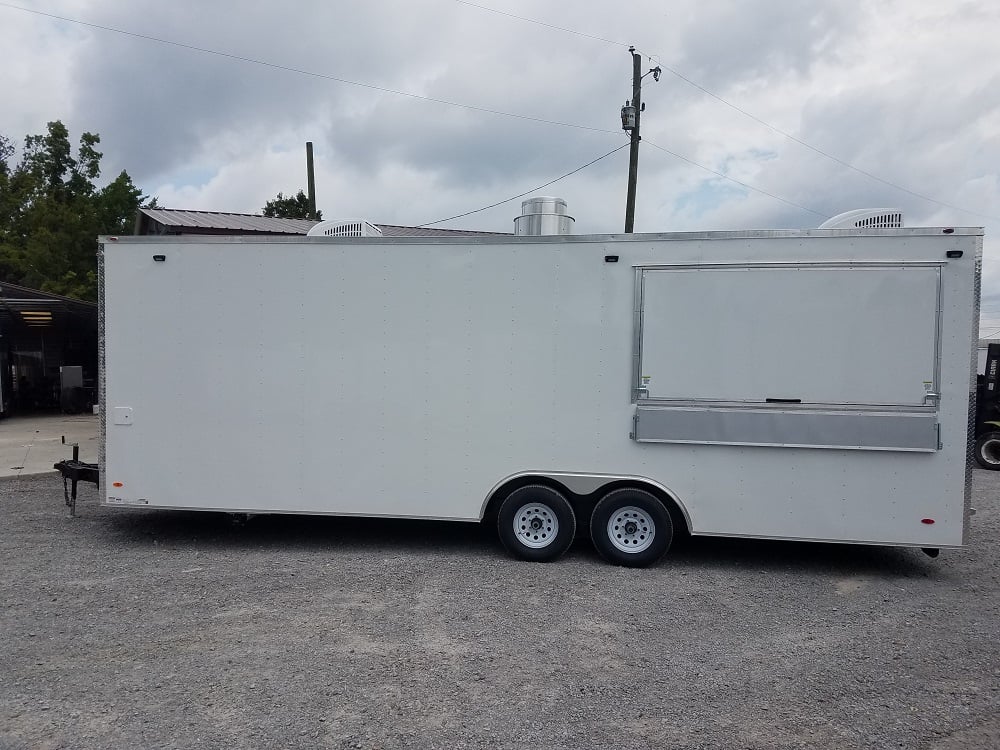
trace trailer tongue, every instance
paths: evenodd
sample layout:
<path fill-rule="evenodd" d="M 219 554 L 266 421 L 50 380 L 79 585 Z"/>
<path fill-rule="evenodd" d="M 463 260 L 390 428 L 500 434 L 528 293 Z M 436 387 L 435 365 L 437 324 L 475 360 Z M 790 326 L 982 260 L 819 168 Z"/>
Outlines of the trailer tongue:
<path fill-rule="evenodd" d="M 79 445 L 73 445 L 72 459 L 68 459 L 55 463 L 54 467 L 63 476 L 65 502 L 70 511 L 70 516 L 75 516 L 78 488 L 78 482 L 83 481 L 99 485 L 99 464 L 79 461 Z"/>

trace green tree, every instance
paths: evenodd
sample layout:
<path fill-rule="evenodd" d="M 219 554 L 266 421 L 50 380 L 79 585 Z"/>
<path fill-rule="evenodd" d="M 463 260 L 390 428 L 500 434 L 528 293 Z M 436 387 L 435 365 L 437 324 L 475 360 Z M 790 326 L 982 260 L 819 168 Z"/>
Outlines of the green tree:
<path fill-rule="evenodd" d="M 14 154 L 14 147 L 10 140 L 0 134 L 0 249 L 4 248 L 10 240 L 9 235 L 15 222 L 18 211 L 18 202 L 15 198 L 12 171 L 8 163 Z"/>
<path fill-rule="evenodd" d="M 308 198 L 301 188 L 296 195 L 285 197 L 280 191 L 273 200 L 268 200 L 262 211 L 264 217 L 276 218 L 309 219 L 310 215 Z M 316 210 L 316 220 L 322 220 L 322 211 Z"/>
<path fill-rule="evenodd" d="M 0 135 L 0 276 L 10 282 L 83 299 L 96 299 L 96 239 L 99 234 L 122 234 L 130 231 L 136 210 L 140 205 L 150 205 L 125 171 L 101 189 L 96 187 L 102 155 L 97 149 L 101 137 L 88 131 L 81 136 L 75 158 L 72 152 L 68 130 L 61 121 L 49 122 L 46 134 L 26 136 L 21 161 L 12 167 L 14 150 L 10 140 Z"/>

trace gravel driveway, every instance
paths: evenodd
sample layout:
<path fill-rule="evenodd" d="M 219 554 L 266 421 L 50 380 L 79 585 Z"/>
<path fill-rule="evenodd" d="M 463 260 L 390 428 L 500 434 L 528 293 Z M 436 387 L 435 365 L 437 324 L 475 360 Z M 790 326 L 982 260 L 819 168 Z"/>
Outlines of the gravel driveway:
<path fill-rule="evenodd" d="M 492 534 L 471 525 L 304 517 L 257 517 L 240 527 L 221 515 L 98 508 L 94 487 L 82 485 L 79 518 L 67 518 L 58 476 L 0 480 L 0 748 L 656 748 L 1000 748 L 1000 509 L 1000 474 L 977 470 L 971 545 L 931 560 L 916 550 L 718 540 L 688 540 L 654 569 L 620 569 L 605 564 L 582 542 L 555 564 L 529 564 L 506 558 Z"/>

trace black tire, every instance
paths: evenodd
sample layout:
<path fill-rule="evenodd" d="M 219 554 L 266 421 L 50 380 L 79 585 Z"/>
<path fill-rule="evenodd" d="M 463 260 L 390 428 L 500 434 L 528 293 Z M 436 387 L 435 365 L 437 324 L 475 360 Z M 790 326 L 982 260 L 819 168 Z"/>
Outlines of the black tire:
<path fill-rule="evenodd" d="M 673 525 L 669 511 L 659 499 L 646 491 L 630 488 L 625 488 L 612 491 L 603 497 L 594 508 L 590 523 L 591 539 L 598 552 L 610 563 L 630 567 L 644 567 L 659 561 L 670 547 L 673 537 Z"/>
<path fill-rule="evenodd" d="M 499 539 L 510 553 L 524 560 L 536 562 L 550 562 L 567 550 L 574 540 L 576 529 L 576 518 L 572 507 L 564 495 L 552 488 L 542 485 L 530 485 L 515 490 L 504 501 L 499 510 L 497 524 Z"/>
<path fill-rule="evenodd" d="M 980 467 L 990 470 L 1000 470 L 1000 432 L 990 432 L 982 435 L 976 440 L 974 452 L 975 458 Z"/>

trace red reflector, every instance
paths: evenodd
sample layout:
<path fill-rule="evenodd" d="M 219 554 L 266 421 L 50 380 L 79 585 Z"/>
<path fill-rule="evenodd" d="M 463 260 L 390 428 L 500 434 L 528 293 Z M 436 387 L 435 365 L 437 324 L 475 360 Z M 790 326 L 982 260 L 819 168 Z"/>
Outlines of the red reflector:
<path fill-rule="evenodd" d="M 113 482 L 113 487 L 119 488 L 123 486 L 123 483 L 121 482 Z M 933 523 L 933 521 L 930 522 Z"/>
<path fill-rule="evenodd" d="M 921 518 L 921 523 L 929 525 L 935 524 L 935 520 L 930 518 L 923 518 L 922 520 Z"/>

